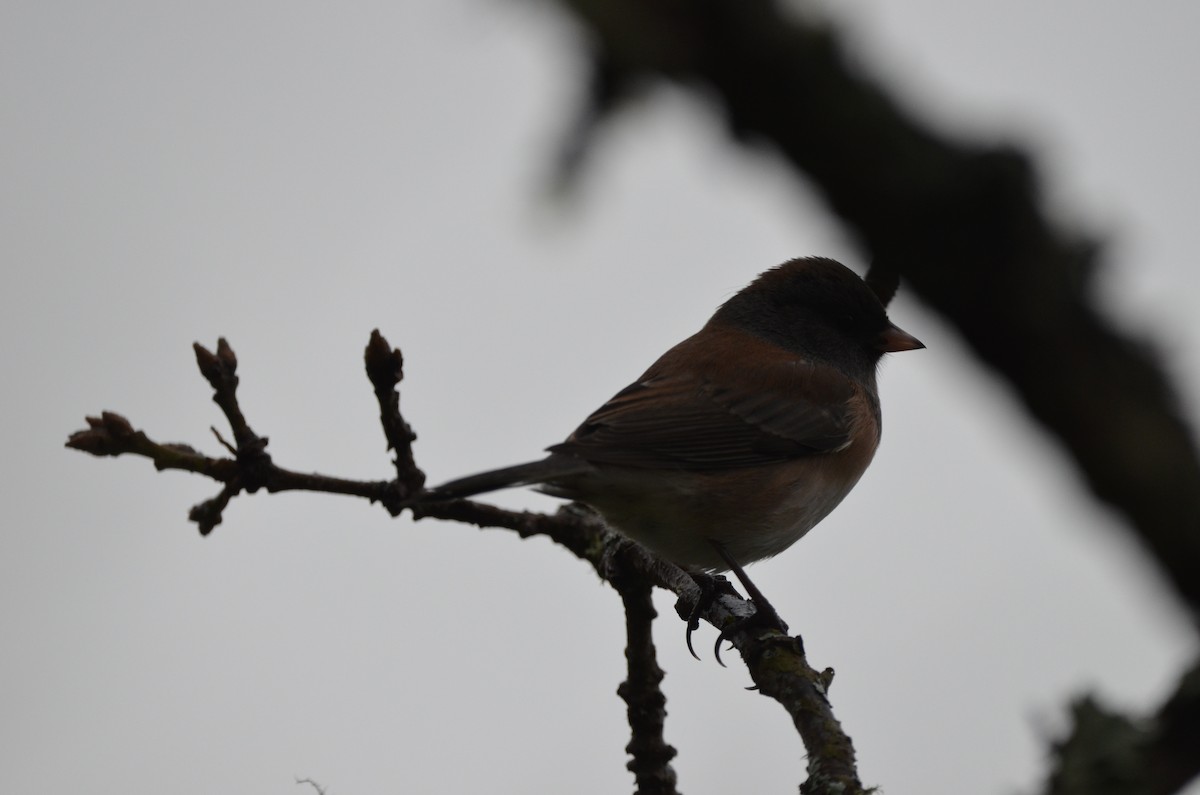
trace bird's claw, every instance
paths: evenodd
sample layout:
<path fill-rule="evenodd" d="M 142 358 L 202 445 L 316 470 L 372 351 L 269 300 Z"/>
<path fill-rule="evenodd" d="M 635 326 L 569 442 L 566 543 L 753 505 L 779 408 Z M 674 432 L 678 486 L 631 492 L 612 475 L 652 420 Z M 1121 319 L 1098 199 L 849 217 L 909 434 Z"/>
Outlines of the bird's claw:
<path fill-rule="evenodd" d="M 751 601 L 755 608 L 754 613 L 735 620 L 722 628 L 714 645 L 714 657 L 722 667 L 726 667 L 721 658 L 721 647 L 724 642 L 732 642 L 733 635 L 753 629 L 777 631 L 784 635 L 788 635 L 788 627 L 770 603 L 759 592 L 756 597 L 751 597 Z"/>
<path fill-rule="evenodd" d="M 684 616 L 683 605 L 678 606 L 677 610 L 687 623 L 686 634 L 686 643 L 689 653 L 697 660 L 701 659 L 694 649 L 692 642 L 692 633 L 698 628 L 701 616 L 715 601 L 720 595 L 738 595 L 732 586 L 724 576 L 692 572 L 690 575 L 700 590 L 700 595 Z"/>

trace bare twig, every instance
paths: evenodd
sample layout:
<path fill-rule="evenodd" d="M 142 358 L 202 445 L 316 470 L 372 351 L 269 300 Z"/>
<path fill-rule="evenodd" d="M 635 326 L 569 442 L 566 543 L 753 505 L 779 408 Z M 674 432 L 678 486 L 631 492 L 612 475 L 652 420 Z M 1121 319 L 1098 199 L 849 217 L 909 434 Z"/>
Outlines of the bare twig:
<path fill-rule="evenodd" d="M 224 484 L 218 495 L 191 508 L 189 517 L 205 536 L 221 523 L 225 506 L 242 491 L 253 493 L 264 487 L 269 492 L 310 491 L 357 496 L 379 503 L 395 517 L 421 488 L 425 475 L 412 463 L 410 443 L 414 435 L 400 416 L 394 386 L 401 379 L 399 351 L 389 356 L 387 342 L 376 331 L 368 348 L 368 370 L 381 404 L 384 425 L 390 446 L 398 446 L 397 469 L 402 479 L 386 481 L 357 481 L 317 474 L 299 473 L 276 466 L 266 451 L 268 439 L 254 433 L 240 408 L 236 392 L 239 383 L 235 352 L 224 338 L 219 339 L 216 354 L 197 343 L 193 345 L 199 369 L 214 390 L 214 399 L 228 420 L 235 439 L 235 447 L 224 441 L 214 427 L 213 432 L 234 458 L 207 457 L 187 445 L 155 442 L 118 413 L 104 412 L 98 417 L 86 417 L 89 427 L 70 436 L 65 446 L 99 456 L 136 455 L 151 459 L 157 469 L 186 471 L 204 475 Z M 389 360 L 395 364 L 390 370 L 384 365 Z"/>
<path fill-rule="evenodd" d="M 788 637 L 777 631 L 752 628 L 732 632 L 730 639 L 741 655 L 760 693 L 780 703 L 791 716 L 807 752 L 808 778 L 800 790 L 805 793 L 842 793 L 852 795 L 865 792 L 857 774 L 853 744 L 834 714 L 826 693 L 833 676 L 831 668 L 820 673 L 808 665 L 800 638 Z M 606 530 L 608 537 L 600 560 L 601 572 L 608 571 L 610 581 L 619 582 L 625 569 L 679 595 L 681 602 L 677 609 L 682 617 L 690 614 L 690 607 L 700 595 L 699 588 L 686 572 L 653 556 L 642 547 Z M 722 592 L 702 616 L 717 629 L 735 625 L 754 609 L 749 602 L 738 596 Z"/>
<path fill-rule="evenodd" d="M 326 789 L 318 783 L 310 778 L 303 778 L 303 779 L 296 777 L 296 784 L 301 785 L 306 784 L 312 786 L 318 795 L 326 795 Z"/>
<path fill-rule="evenodd" d="M 214 390 L 213 400 L 219 405 L 231 425 L 238 452 L 254 455 L 262 453 L 267 443 L 266 439 L 258 437 L 250 428 L 240 409 L 236 394 L 239 380 L 236 374 L 237 357 L 224 337 L 218 339 L 216 354 L 195 342 L 193 347 L 199 369 Z"/>
<path fill-rule="evenodd" d="M 633 757 L 626 766 L 635 776 L 635 795 L 675 795 L 677 776 L 670 763 L 677 751 L 665 741 L 664 732 L 666 698 L 660 687 L 664 674 L 657 662 L 652 633 L 653 619 L 657 616 L 652 601 L 652 586 L 643 578 L 627 578 L 617 577 L 610 580 L 620 594 L 624 605 L 627 637 L 626 646 L 627 678 L 618 688 L 618 695 L 627 703 L 627 715 L 632 737 L 625 750 Z"/>
<path fill-rule="evenodd" d="M 89 428 L 72 434 L 65 446 L 99 456 L 135 455 L 151 459 L 156 469 L 185 471 L 206 476 L 225 485 L 219 495 L 192 508 L 189 518 L 198 523 L 204 535 L 221 522 L 221 512 L 230 499 L 242 490 L 250 490 L 246 484 L 248 480 L 270 492 L 307 491 L 356 496 L 380 503 L 393 515 L 398 515 L 404 506 L 396 500 L 394 483 L 390 481 L 357 481 L 316 474 L 300 473 L 278 467 L 269 458 L 264 462 L 252 459 L 249 468 L 252 475 L 248 478 L 246 465 L 238 459 L 207 457 L 186 445 L 154 442 L 143 431 L 135 430 L 127 419 L 113 412 L 103 412 L 100 417 L 86 417 Z"/>
<path fill-rule="evenodd" d="M 395 465 L 400 492 L 409 495 L 418 493 L 424 485 L 425 475 L 416 465 L 412 451 L 412 444 L 418 436 L 400 414 L 398 384 L 403 380 L 403 356 L 400 349 L 392 347 L 376 328 L 372 333 L 364 354 L 365 366 L 380 407 L 380 418 L 389 449 L 396 452 Z"/>

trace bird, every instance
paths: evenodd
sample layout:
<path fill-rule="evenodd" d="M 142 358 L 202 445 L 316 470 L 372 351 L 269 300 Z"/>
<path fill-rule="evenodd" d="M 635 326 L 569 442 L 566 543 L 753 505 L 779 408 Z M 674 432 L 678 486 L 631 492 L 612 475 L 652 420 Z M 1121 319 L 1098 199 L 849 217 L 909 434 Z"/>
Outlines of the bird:
<path fill-rule="evenodd" d="M 765 272 L 723 304 L 701 330 L 666 352 L 638 378 L 595 411 L 564 441 L 547 448 L 547 457 L 446 482 L 428 491 L 428 499 L 457 499 L 516 486 L 536 485 L 543 493 L 585 503 L 598 511 L 609 526 L 679 566 L 714 573 L 729 569 L 713 545 L 714 541 L 742 565 L 776 555 L 801 538 L 843 500 L 871 462 L 881 437 L 881 414 L 875 369 L 883 354 L 925 348 L 919 340 L 893 324 L 869 286 L 850 269 L 829 257 L 793 259 Z"/>
<path fill-rule="evenodd" d="M 869 466 L 881 439 L 881 413 L 875 370 L 884 354 L 925 348 L 922 342 L 893 323 L 873 291 L 853 270 L 828 257 L 795 258 L 764 272 L 722 304 L 699 331 L 668 350 L 638 378 L 594 411 L 563 441 L 549 447 L 545 458 L 445 482 L 426 493 L 431 501 L 464 498 L 509 487 L 533 485 L 546 494 L 586 504 L 598 512 L 608 526 L 696 576 L 733 570 L 762 612 L 767 605 L 740 567 L 776 555 L 791 546 L 840 504 Z"/>

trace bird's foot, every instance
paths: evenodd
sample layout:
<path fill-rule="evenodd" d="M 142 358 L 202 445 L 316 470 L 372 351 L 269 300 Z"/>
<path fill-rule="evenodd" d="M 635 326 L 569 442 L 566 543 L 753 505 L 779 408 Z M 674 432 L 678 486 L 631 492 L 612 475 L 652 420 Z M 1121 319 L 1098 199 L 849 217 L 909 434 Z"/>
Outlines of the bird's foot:
<path fill-rule="evenodd" d="M 726 578 L 721 575 L 712 575 L 700 572 L 688 572 L 700 590 L 700 595 L 694 604 L 684 613 L 686 606 L 683 602 L 677 603 L 677 612 L 687 621 L 686 638 L 687 649 L 696 660 L 701 659 L 694 649 L 692 642 L 692 633 L 698 628 L 701 615 L 722 595 L 738 595 L 736 591 Z"/>
<path fill-rule="evenodd" d="M 737 619 L 721 629 L 714 647 L 714 654 L 719 664 L 724 665 L 720 655 L 722 642 L 731 640 L 733 635 L 753 629 L 772 630 L 788 635 L 788 627 L 770 602 L 747 575 L 739 563 L 718 542 L 712 542 L 715 549 L 746 591 L 749 601 L 755 606 L 755 612 L 745 617 Z M 802 645 L 802 640 L 797 636 L 796 641 Z"/>

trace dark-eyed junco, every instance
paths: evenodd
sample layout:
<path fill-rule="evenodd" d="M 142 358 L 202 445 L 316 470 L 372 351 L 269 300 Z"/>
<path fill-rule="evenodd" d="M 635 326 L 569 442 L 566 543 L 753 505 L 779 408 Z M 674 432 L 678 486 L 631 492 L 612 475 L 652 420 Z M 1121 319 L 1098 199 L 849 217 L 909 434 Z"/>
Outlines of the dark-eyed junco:
<path fill-rule="evenodd" d="M 775 555 L 797 541 L 844 499 L 871 461 L 880 439 L 881 420 L 875 370 L 883 353 L 923 348 L 922 343 L 890 322 L 880 301 L 854 272 L 832 259 L 812 257 L 789 261 L 767 271 L 723 304 L 700 331 L 666 352 L 643 375 L 604 404 L 544 459 L 451 481 L 429 491 L 428 499 L 459 498 L 512 486 L 537 484 L 542 492 L 591 505 L 612 528 L 691 571 L 717 572 Z"/>

